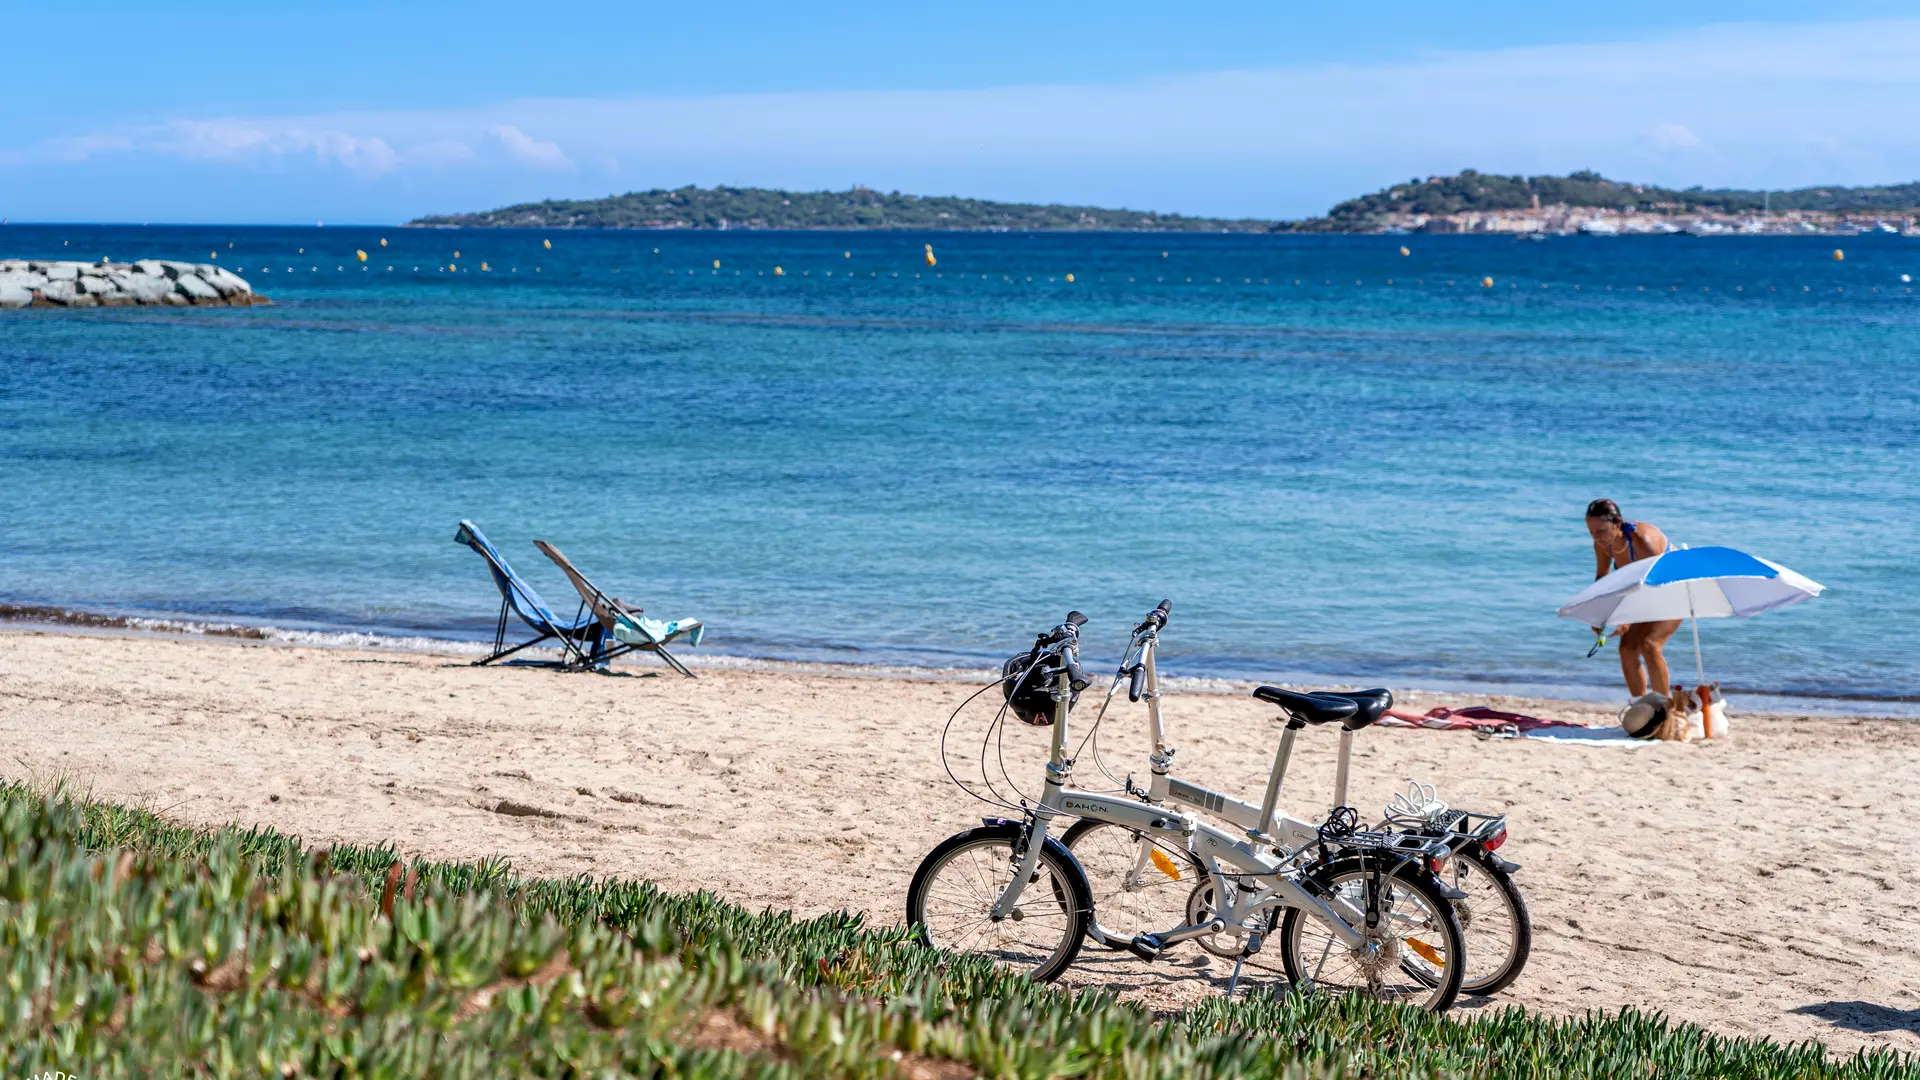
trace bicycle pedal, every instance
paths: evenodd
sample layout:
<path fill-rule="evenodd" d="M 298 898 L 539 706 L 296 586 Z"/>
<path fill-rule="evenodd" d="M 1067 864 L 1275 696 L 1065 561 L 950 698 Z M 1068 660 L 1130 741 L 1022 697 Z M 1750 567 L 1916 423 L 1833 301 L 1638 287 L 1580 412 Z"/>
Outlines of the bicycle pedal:
<path fill-rule="evenodd" d="M 1166 948 L 1158 934 L 1142 933 L 1132 936 L 1127 947 L 1132 954 L 1141 959 L 1150 962 L 1158 960 Z"/>

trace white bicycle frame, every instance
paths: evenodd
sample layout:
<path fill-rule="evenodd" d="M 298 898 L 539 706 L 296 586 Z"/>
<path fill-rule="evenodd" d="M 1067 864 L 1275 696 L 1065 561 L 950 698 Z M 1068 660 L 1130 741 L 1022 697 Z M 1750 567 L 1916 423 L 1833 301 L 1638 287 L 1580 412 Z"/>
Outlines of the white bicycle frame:
<path fill-rule="evenodd" d="M 1291 849 L 1294 856 L 1318 838 L 1318 825 L 1287 814 L 1277 803 L 1296 733 L 1306 725 L 1290 718 L 1283 733 L 1262 806 L 1258 807 L 1211 788 L 1171 775 L 1174 750 L 1167 742 L 1161 708 L 1161 696 L 1156 667 L 1157 630 L 1139 632 L 1129 647 L 1140 647 L 1139 665 L 1144 671 L 1144 690 L 1141 696 L 1147 701 L 1152 752 L 1149 759 L 1150 781 L 1145 792 L 1129 786 L 1129 793 L 1146 799 L 1153 806 L 1166 806 L 1169 800 L 1186 803 L 1248 831 L 1248 836 L 1273 836 L 1280 853 Z M 1453 854 L 1456 847 L 1505 829 L 1505 816 L 1457 812 L 1452 817 L 1474 819 L 1437 846 L 1446 848 L 1443 856 Z M 1354 732 L 1344 728 L 1340 731 L 1332 807 L 1347 806 Z M 1136 862 L 1123 880 L 1126 887 L 1137 888 L 1143 883 L 1151 845 L 1142 844 Z M 1119 686 L 1118 675 L 1108 692 L 1109 699 Z M 1376 828 L 1386 830 L 1389 826 L 1385 822 Z"/>
<path fill-rule="evenodd" d="M 1200 784 L 1174 777 L 1171 772 L 1174 750 L 1167 744 L 1155 658 L 1158 637 L 1156 633 L 1143 635 L 1139 663 L 1143 668 L 1152 750 L 1150 758 L 1150 783 L 1144 795 L 1152 805 L 1163 806 L 1170 800 L 1187 803 L 1248 831 L 1248 835 L 1263 837 L 1279 850 L 1295 852 L 1318 839 L 1318 825 L 1287 814 L 1277 805 L 1296 735 L 1306 725 L 1290 718 L 1284 727 L 1261 807 Z M 1354 732 L 1344 729 L 1340 730 L 1333 807 L 1346 806 Z M 1140 866 L 1130 874 L 1130 879 L 1144 870 L 1146 855 L 1143 849 Z"/>
<path fill-rule="evenodd" d="M 1035 875 L 1046 836 L 1054 817 L 1065 816 L 1117 824 L 1186 849 L 1200 862 L 1211 880 L 1216 898 L 1224 898 L 1224 908 L 1203 924 L 1188 923 L 1155 935 L 1156 953 L 1167 945 L 1248 924 L 1255 915 L 1276 907 L 1299 908 L 1317 917 L 1347 946 L 1361 949 L 1369 939 L 1362 929 L 1366 914 L 1347 900 L 1335 897 L 1331 905 L 1307 890 L 1289 868 L 1301 845 L 1285 845 L 1264 830 L 1250 827 L 1241 838 L 1188 814 L 1122 797 L 1070 788 L 1073 761 L 1066 756 L 1072 692 L 1065 669 L 1059 672 L 1054 692 L 1055 708 L 1044 793 L 1039 805 L 1031 810 L 1031 824 L 1019 865 L 989 914 L 997 921 L 1012 915 L 1025 888 Z M 1284 735 L 1262 808 L 1253 808 L 1256 822 L 1271 821 L 1294 732 L 1289 729 Z M 1253 880 L 1255 888 L 1233 887 L 1228 880 Z M 1157 715 L 1154 720 L 1156 743 L 1162 741 Z"/>

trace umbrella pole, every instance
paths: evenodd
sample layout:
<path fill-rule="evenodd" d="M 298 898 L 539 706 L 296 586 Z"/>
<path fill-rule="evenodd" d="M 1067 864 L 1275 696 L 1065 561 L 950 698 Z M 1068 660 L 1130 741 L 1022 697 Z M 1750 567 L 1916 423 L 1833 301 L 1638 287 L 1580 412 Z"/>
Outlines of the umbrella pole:
<path fill-rule="evenodd" d="M 1697 615 L 1694 610 L 1692 581 L 1686 585 L 1689 602 L 1689 616 L 1691 624 L 1693 644 L 1696 661 L 1696 688 L 1704 684 L 1703 666 L 1699 636 Z"/>

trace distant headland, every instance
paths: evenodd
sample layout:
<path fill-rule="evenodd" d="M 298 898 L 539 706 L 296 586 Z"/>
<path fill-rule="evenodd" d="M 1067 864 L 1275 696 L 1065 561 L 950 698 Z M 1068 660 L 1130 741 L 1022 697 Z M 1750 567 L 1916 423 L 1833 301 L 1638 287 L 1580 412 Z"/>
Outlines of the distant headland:
<path fill-rule="evenodd" d="M 1220 219 L 1082 206 L 1023 204 L 955 197 L 886 193 L 859 186 L 843 192 L 792 192 L 775 189 L 689 186 L 671 190 L 656 189 L 592 200 L 554 200 L 514 205 L 483 213 L 432 215 L 407 223 L 414 226 L 657 229 L 763 229 L 1025 231 L 1268 232 L 1278 223 L 1259 219 Z"/>
<path fill-rule="evenodd" d="M 1417 178 L 1338 204 L 1323 216 L 1297 220 L 1200 217 L 1101 207 L 999 202 L 950 196 L 920 196 L 856 186 L 844 192 L 804 192 L 734 187 L 655 189 L 591 200 L 556 200 L 518 204 L 486 212 L 431 215 L 407 223 L 419 227 L 674 229 L 1044 231 L 1080 232 L 1541 233 L 1849 234 L 1872 230 L 1914 234 L 1920 215 L 1920 182 L 1872 187 L 1829 187 L 1779 191 L 1692 188 L 1682 190 L 1614 181 L 1587 170 L 1564 176 L 1504 176 L 1467 170 L 1455 175 Z"/>

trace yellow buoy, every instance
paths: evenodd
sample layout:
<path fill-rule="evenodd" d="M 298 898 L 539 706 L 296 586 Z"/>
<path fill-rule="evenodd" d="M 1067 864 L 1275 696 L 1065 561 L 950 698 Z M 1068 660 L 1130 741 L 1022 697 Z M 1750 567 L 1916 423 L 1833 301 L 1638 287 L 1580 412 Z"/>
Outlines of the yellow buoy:
<path fill-rule="evenodd" d="M 712 263 L 713 268 L 716 269 L 720 268 L 722 262 L 718 259 L 714 259 Z"/>
<path fill-rule="evenodd" d="M 1836 248 L 1833 252 L 1832 257 L 1834 261 L 1844 261 L 1844 250 Z"/>
<path fill-rule="evenodd" d="M 925 264 L 930 267 L 937 265 L 937 261 L 933 252 L 931 243 L 925 245 Z"/>
<path fill-rule="evenodd" d="M 379 242 L 379 246 L 384 247 L 388 246 L 388 242 L 386 238 L 382 237 Z"/>
<path fill-rule="evenodd" d="M 1405 246 L 1401 246 L 1398 253 L 1402 256 L 1409 256 L 1410 252 L 1409 248 Z"/>
<path fill-rule="evenodd" d="M 780 266 L 776 266 L 774 269 L 774 276 L 784 276 L 784 269 Z"/>
<path fill-rule="evenodd" d="M 552 246 L 550 239 L 545 239 L 543 242 L 543 248 L 550 250 Z M 654 249 L 656 254 L 659 249 Z"/>
<path fill-rule="evenodd" d="M 1075 278 L 1072 273 L 1067 273 L 1065 277 L 1066 282 L 1070 283 L 1074 282 Z"/>
<path fill-rule="evenodd" d="M 489 265 L 486 261 L 482 261 L 480 267 L 483 272 L 489 271 L 490 269 Z"/>
<path fill-rule="evenodd" d="M 843 251 L 843 258 L 850 259 L 850 255 L 851 255 L 850 251 Z"/>
<path fill-rule="evenodd" d="M 217 260 L 217 252 L 210 252 L 210 259 L 214 259 Z"/>
<path fill-rule="evenodd" d="M 1491 288 L 1495 282 L 1492 277 L 1488 276 L 1483 278 L 1482 282 L 1482 286 L 1486 288 Z"/>
<path fill-rule="evenodd" d="M 457 259 L 461 257 L 461 253 L 457 250 L 453 254 L 453 258 Z"/>
<path fill-rule="evenodd" d="M 455 271 L 456 269 L 454 264 L 450 263 L 447 268 L 448 271 Z"/>
<path fill-rule="evenodd" d="M 357 260 L 364 263 L 368 258 L 367 253 L 363 250 L 356 249 L 356 256 Z"/>

